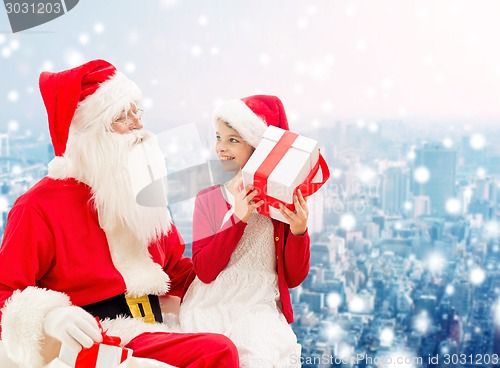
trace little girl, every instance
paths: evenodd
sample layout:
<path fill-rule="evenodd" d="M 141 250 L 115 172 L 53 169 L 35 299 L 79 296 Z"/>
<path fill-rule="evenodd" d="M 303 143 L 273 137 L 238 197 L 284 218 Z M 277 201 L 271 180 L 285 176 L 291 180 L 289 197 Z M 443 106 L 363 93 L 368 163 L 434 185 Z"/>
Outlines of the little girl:
<path fill-rule="evenodd" d="M 300 191 L 294 198 L 295 212 L 283 206 L 279 209 L 290 225 L 261 215 L 256 211 L 264 201 L 253 201 L 258 192 L 250 185 L 243 189 L 241 170 L 232 180 L 224 185 L 214 186 L 201 191 L 196 198 L 193 221 L 193 262 L 196 275 L 184 297 L 179 316 L 182 330 L 190 332 L 217 332 L 227 335 L 238 348 L 241 367 L 290 367 L 299 366 L 301 348 L 289 324 L 293 322 L 293 313 L 288 289 L 298 286 L 305 278 L 309 270 L 310 250 L 310 240 L 307 231 L 308 207 Z M 221 161 L 234 161 L 241 169 L 249 159 L 269 124 L 288 130 L 287 120 L 281 101 L 275 96 L 258 95 L 226 102 L 215 111 L 214 118 L 216 126 L 216 151 Z"/>

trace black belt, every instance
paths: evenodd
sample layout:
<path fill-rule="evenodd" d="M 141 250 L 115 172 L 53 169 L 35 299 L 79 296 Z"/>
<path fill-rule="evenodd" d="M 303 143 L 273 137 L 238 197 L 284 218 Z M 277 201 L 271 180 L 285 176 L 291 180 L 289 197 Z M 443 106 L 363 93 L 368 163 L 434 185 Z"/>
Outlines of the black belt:
<path fill-rule="evenodd" d="M 93 315 L 103 319 L 108 318 L 113 319 L 119 316 L 125 316 L 143 319 L 147 323 L 163 322 L 158 295 L 147 295 L 137 298 L 126 297 L 124 293 L 111 298 L 84 306 L 81 307 Z"/>

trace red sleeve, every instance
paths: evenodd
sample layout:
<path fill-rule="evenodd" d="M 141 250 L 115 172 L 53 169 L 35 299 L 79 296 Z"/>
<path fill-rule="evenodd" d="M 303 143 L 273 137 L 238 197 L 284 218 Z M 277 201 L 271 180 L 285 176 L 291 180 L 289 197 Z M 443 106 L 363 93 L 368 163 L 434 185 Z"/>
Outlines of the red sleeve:
<path fill-rule="evenodd" d="M 195 273 L 202 282 L 207 283 L 212 282 L 227 265 L 232 254 L 243 234 L 247 224 L 241 221 L 233 214 L 221 229 L 223 217 L 228 210 L 226 202 L 219 203 L 213 191 L 202 192 L 196 197 L 193 219 L 193 260 Z"/>
<path fill-rule="evenodd" d="M 2 244 L 0 248 L 0 327 L 1 325 L 1 311 L 6 301 L 12 294 L 16 290 L 23 290 L 29 286 L 36 286 L 38 280 L 50 269 L 53 258 L 53 238 L 46 224 L 39 214 L 30 206 L 22 205 L 15 205 L 9 213 Z"/>
<path fill-rule="evenodd" d="M 303 235 L 296 236 L 292 234 L 289 229 L 289 226 L 285 226 L 285 242 L 283 251 L 284 265 L 284 274 L 289 288 L 293 288 L 296 287 L 302 283 L 308 274 L 310 266 L 310 238 L 307 230 Z"/>
<path fill-rule="evenodd" d="M 170 233 L 162 239 L 162 244 L 166 254 L 165 259 L 164 270 L 170 278 L 170 288 L 168 294 L 180 297 L 182 298 L 185 285 L 189 275 L 193 268 L 191 259 L 183 256 L 185 245 L 182 237 L 175 226 L 173 224 Z"/>

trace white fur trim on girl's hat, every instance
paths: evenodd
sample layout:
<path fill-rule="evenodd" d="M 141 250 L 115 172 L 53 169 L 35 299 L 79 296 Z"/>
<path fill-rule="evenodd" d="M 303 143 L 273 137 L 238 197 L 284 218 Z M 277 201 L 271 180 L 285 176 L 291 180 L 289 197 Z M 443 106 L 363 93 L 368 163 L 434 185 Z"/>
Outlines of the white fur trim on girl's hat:
<path fill-rule="evenodd" d="M 289 129 L 287 120 L 283 105 L 279 98 L 275 96 L 265 95 L 255 95 L 240 99 L 227 101 L 223 103 L 214 111 L 213 118 L 215 123 L 220 119 L 227 123 L 241 135 L 244 140 L 248 142 L 251 146 L 256 147 L 261 141 L 264 131 L 271 125 L 287 130 Z"/>

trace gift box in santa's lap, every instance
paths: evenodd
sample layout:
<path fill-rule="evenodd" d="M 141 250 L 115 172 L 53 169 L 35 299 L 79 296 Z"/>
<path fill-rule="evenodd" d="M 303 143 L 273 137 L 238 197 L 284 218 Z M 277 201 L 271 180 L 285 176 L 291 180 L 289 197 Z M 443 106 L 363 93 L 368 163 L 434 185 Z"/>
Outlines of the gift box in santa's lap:
<path fill-rule="evenodd" d="M 96 318 L 103 338 L 102 343 L 95 343 L 92 347 L 78 351 L 72 349 L 64 344 L 61 347 L 59 356 L 46 367 L 49 368 L 176 368 L 176 367 L 151 359 L 137 358 L 132 356 L 133 350 L 120 346 L 121 338 L 114 336 L 109 336 L 103 329 L 98 318 Z"/>
<path fill-rule="evenodd" d="M 316 192 L 328 179 L 330 175 L 329 169 L 318 147 L 318 141 L 270 125 L 265 132 L 261 141 L 246 164 L 242 169 L 242 174 L 244 185 L 252 184 L 260 193 L 253 200 L 257 201 L 262 199 L 265 203 L 259 208 L 259 213 L 283 222 L 288 223 L 279 210 L 279 203 L 283 204 L 294 211 L 293 196 L 299 188 L 303 196 L 307 197 Z"/>

